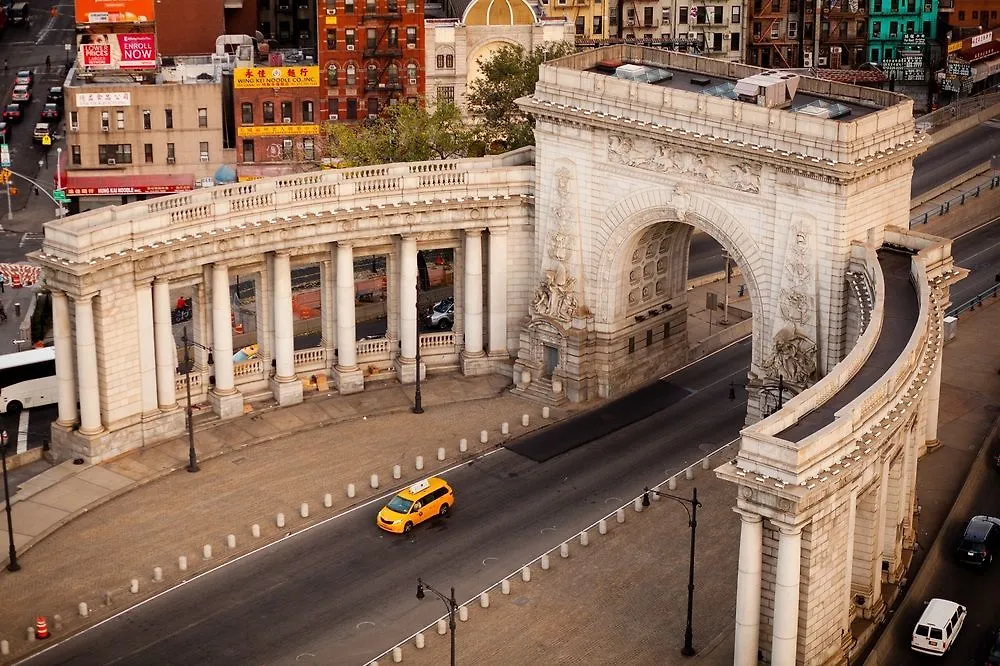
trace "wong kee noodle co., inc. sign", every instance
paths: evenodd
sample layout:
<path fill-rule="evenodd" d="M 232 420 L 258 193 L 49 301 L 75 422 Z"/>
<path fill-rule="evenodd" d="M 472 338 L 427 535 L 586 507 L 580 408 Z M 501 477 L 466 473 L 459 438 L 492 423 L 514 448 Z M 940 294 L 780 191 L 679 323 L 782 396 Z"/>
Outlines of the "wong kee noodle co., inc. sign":
<path fill-rule="evenodd" d="M 98 70 L 129 70 L 156 69 L 156 52 L 155 35 L 151 33 L 126 33 L 122 34 L 91 34 L 88 41 L 79 45 L 80 62 L 85 69 Z"/>

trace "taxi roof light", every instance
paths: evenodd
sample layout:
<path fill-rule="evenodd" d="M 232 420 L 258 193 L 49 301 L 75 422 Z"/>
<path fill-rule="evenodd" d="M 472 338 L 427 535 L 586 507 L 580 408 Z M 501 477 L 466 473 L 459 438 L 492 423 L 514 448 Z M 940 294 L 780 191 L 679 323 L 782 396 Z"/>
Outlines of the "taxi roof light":
<path fill-rule="evenodd" d="M 409 488 L 409 492 L 415 494 L 423 491 L 429 488 L 430 484 L 428 479 L 426 479 L 413 484 Z"/>

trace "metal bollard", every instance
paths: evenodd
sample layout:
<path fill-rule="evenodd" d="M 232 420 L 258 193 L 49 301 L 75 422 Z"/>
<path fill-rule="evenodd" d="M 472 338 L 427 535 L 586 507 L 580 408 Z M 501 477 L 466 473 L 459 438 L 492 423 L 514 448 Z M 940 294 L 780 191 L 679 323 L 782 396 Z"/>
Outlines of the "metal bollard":
<path fill-rule="evenodd" d="M 480 433 L 480 440 L 481 444 L 485 444 L 488 443 L 489 439 L 488 431 L 484 430 L 483 429 Z"/>
<path fill-rule="evenodd" d="M 710 457 L 706 456 L 702 461 L 702 469 L 704 470 L 708 470 L 711 468 L 711 464 Z"/>
<path fill-rule="evenodd" d="M 416 456 L 415 463 L 415 470 L 419 471 L 423 470 L 424 466 L 424 460 L 422 456 Z"/>
<path fill-rule="evenodd" d="M 443 619 L 439 619 L 437 623 L 437 633 L 440 635 L 445 635 L 448 630 L 447 622 Z"/>
<path fill-rule="evenodd" d="M 693 466 L 688 468 L 685 471 L 685 478 L 688 480 L 692 480 L 694 477 L 694 468 Z"/>
<path fill-rule="evenodd" d="M 589 543 L 589 534 L 585 531 L 580 533 L 579 537 L 579 541 L 581 546 L 587 546 Z"/>
<path fill-rule="evenodd" d="M 676 475 L 669 478 L 668 483 L 668 489 L 672 491 L 672 490 L 676 490 L 677 486 L 677 482 Z"/>
<path fill-rule="evenodd" d="M 501 593 L 504 595 L 510 595 L 510 582 L 507 578 L 501 581 Z"/>
<path fill-rule="evenodd" d="M 633 508 L 636 513 L 639 513 L 643 511 L 642 501 L 640 497 L 633 500 Z"/>
<path fill-rule="evenodd" d="M 392 659 L 393 663 L 401 663 L 403 658 L 402 649 L 398 646 L 393 648 L 392 653 Z"/>
<path fill-rule="evenodd" d="M 89 616 L 89 611 L 88 606 L 86 602 L 80 602 L 78 605 L 78 613 L 81 617 L 85 618 Z"/>
<path fill-rule="evenodd" d="M 212 546 L 206 543 L 203 547 L 203 559 L 211 559 L 212 555 Z"/>
<path fill-rule="evenodd" d="M 130 582 L 130 592 L 133 594 L 137 594 L 139 591 L 139 583 L 138 579 L 133 578 Z"/>
<path fill-rule="evenodd" d="M 460 622 L 466 622 L 468 619 L 468 606 L 460 606 L 458 610 L 458 614 Z"/>
<path fill-rule="evenodd" d="M 480 596 L 480 607 L 485 609 L 489 607 L 490 598 L 488 592 L 482 592 Z"/>
<path fill-rule="evenodd" d="M 521 577 L 523 582 L 530 582 L 531 578 L 531 572 L 530 567 L 524 566 L 521 571 Z"/>
<path fill-rule="evenodd" d="M 0 640 L 0 654 L 5 656 L 10 654 L 10 649 L 8 640 Z"/>
<path fill-rule="evenodd" d="M 188 567 L 187 557 L 182 555 L 178 559 L 178 566 L 180 571 L 186 571 Z"/>
<path fill-rule="evenodd" d="M 547 420 L 550 416 L 550 410 L 548 406 L 544 406 L 542 410 L 542 418 Z"/>
<path fill-rule="evenodd" d="M 153 572 L 153 582 L 161 582 L 163 579 L 163 572 L 161 567 L 154 567 Z"/>
<path fill-rule="evenodd" d="M 598 531 L 600 535 L 606 535 L 608 530 L 608 525 L 606 519 L 601 519 L 598 524 Z"/>
<path fill-rule="evenodd" d="M 509 434 L 509 423 L 507 422 L 502 422 L 501 427 L 501 434 L 505 435 Z"/>
<path fill-rule="evenodd" d="M 625 512 L 623 508 L 619 508 L 616 512 L 616 521 L 620 524 L 625 522 Z"/>
<path fill-rule="evenodd" d="M 523 427 L 528 427 L 530 423 L 530 418 L 528 414 L 523 414 L 522 416 L 521 423 Z"/>
<path fill-rule="evenodd" d="M 414 641 L 416 649 L 423 649 L 425 646 L 425 640 L 423 632 L 418 632 L 414 637 Z"/>
<path fill-rule="evenodd" d="M 379 478 L 377 474 L 372 474 L 370 477 L 370 487 L 373 489 L 378 489 L 379 485 Z"/>

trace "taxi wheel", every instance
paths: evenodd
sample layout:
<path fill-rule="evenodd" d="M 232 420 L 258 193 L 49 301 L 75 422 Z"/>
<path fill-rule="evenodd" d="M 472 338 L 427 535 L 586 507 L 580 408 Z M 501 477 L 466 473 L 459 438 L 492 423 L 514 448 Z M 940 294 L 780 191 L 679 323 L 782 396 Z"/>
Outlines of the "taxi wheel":
<path fill-rule="evenodd" d="M 450 507 L 447 503 L 443 503 L 439 510 L 439 516 L 443 517 L 447 516 Z"/>
<path fill-rule="evenodd" d="M 408 533 L 412 530 L 413 526 L 412 522 L 407 522 L 404 526 L 403 531 L 404 533 Z"/>

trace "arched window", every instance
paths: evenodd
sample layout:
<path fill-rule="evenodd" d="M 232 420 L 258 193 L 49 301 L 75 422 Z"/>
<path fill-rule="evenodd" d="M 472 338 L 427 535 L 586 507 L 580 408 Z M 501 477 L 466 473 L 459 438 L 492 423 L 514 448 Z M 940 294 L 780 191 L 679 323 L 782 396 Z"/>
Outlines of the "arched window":
<path fill-rule="evenodd" d="M 411 81 L 415 82 L 417 77 L 417 64 L 411 61 L 406 67 L 407 74 L 407 78 Z"/>
<path fill-rule="evenodd" d="M 398 65 L 392 62 L 387 68 L 387 72 L 388 82 L 391 84 L 399 84 L 399 76 Z"/>
<path fill-rule="evenodd" d="M 332 62 L 328 64 L 327 73 L 327 85 L 331 87 L 336 87 L 339 83 L 339 73 L 338 68 L 336 63 Z"/>
<path fill-rule="evenodd" d="M 373 86 L 377 85 L 378 79 L 378 68 L 376 64 L 369 62 L 366 67 L 366 80 L 369 86 Z"/>
<path fill-rule="evenodd" d="M 356 66 L 352 63 L 347 65 L 346 70 L 346 84 L 349 86 L 356 86 L 356 73 L 357 75 Z"/>

